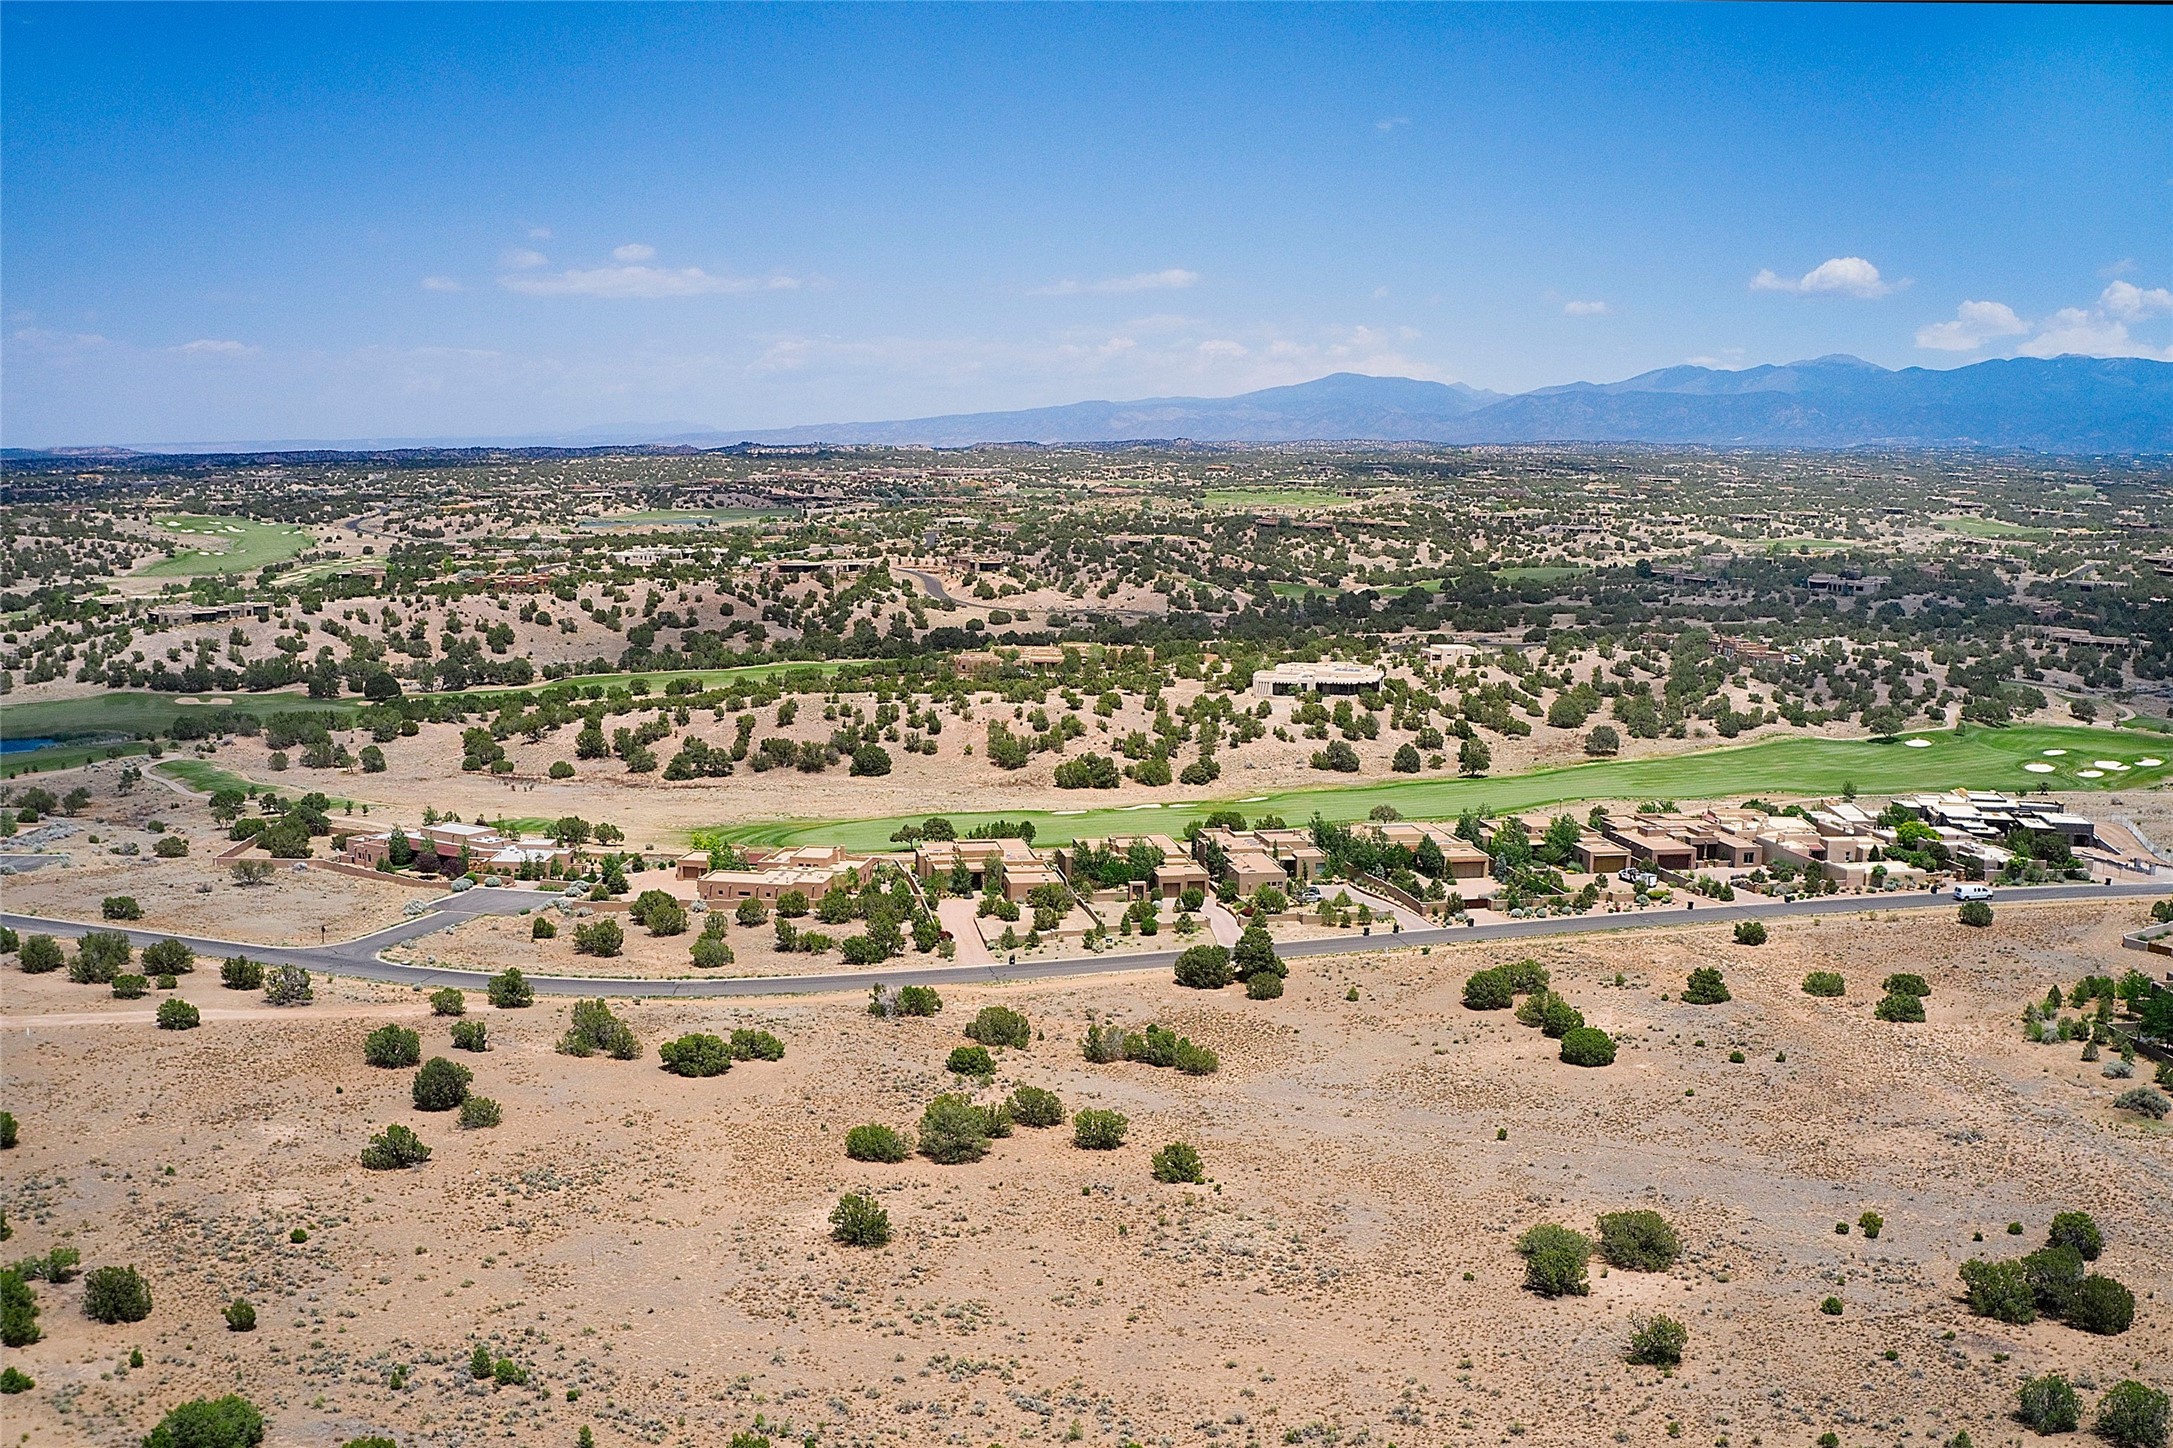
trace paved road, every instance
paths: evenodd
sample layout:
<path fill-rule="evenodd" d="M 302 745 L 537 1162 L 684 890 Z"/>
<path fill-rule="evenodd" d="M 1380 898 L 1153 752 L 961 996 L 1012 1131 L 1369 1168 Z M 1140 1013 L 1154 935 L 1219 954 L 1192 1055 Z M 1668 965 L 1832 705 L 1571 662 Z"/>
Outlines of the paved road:
<path fill-rule="evenodd" d="M 873 986 L 972 984 L 1171 969 L 1179 951 L 1175 950 L 999 963 L 853 970 L 773 977 L 628 978 L 528 976 L 538 994 L 667 997 L 740 997 L 868 991 Z M 6 913 L 0 922 L 19 930 L 73 938 L 91 929 L 123 929 L 137 946 L 177 937 L 201 956 L 247 955 L 252 959 L 401 984 L 483 990 L 490 977 L 484 972 L 394 963 L 379 958 L 383 949 L 485 915 L 533 909 L 545 898 L 532 891 L 478 889 L 436 900 L 428 913 L 354 940 L 313 947 L 272 947 Z M 1872 911 L 1955 908 L 1947 893 L 1896 893 L 1873 896 L 1828 896 L 1798 901 L 1763 900 L 1644 911 L 1507 921 L 1483 925 L 1359 933 L 1281 944 L 1277 951 L 1287 959 L 1326 956 L 1370 949 L 1426 946 Z M 2165 898 L 2164 884 L 2119 884 L 2012 887 L 1996 892 L 1995 904 Z"/>

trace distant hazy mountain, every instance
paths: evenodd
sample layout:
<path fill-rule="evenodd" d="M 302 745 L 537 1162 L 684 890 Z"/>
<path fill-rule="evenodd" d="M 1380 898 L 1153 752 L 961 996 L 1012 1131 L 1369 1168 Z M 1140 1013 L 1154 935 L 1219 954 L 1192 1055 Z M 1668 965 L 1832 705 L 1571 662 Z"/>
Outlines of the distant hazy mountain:
<path fill-rule="evenodd" d="M 1605 384 L 1578 383 L 1509 396 L 1453 384 L 1345 373 L 1225 398 L 1164 397 L 1125 402 L 1097 401 L 1037 409 L 736 432 L 692 423 L 614 424 L 549 436 L 293 444 L 224 444 L 221 452 L 473 447 L 612 449 L 643 446 L 680 450 L 750 443 L 962 446 L 1013 442 L 1055 444 L 1139 441 L 1258 442 L 1362 440 L 1456 443 L 1626 442 L 1757 447 L 1955 446 L 2067 453 L 2173 453 L 2173 362 L 2078 357 L 1994 360 L 1948 370 L 1889 370 L 1846 355 L 1732 371 L 1680 365 Z"/>

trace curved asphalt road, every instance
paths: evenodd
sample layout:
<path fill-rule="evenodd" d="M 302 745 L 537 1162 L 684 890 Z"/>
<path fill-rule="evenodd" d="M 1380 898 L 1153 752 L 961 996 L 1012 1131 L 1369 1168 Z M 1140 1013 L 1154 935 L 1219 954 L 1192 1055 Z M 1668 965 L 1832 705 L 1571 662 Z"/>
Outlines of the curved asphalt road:
<path fill-rule="evenodd" d="M 383 961 L 380 950 L 487 914 L 508 914 L 535 908 L 548 897 L 529 891 L 481 888 L 437 899 L 428 913 L 357 939 L 314 947 L 271 947 L 0 912 L 0 922 L 23 932 L 40 932 L 72 938 L 94 929 L 122 929 L 138 946 L 174 937 L 204 956 L 248 955 L 251 959 L 400 984 L 483 991 L 488 973 Z M 1000 964 L 856 970 L 773 977 L 705 977 L 674 979 L 528 976 L 528 982 L 539 994 L 650 997 L 737 997 L 866 991 L 878 985 L 989 983 L 1171 969 L 1178 950 L 1089 956 Z M 1362 951 L 1800 916 L 1903 909 L 1955 908 L 1947 893 L 1896 893 L 1877 896 L 1827 896 L 1797 901 L 1764 900 L 1697 907 L 1520 920 L 1459 928 L 1439 927 L 1373 935 L 1354 934 L 1282 944 L 1277 952 L 1291 959 Z M 1996 904 L 2166 897 L 2164 883 L 2008 887 L 1996 894 Z"/>

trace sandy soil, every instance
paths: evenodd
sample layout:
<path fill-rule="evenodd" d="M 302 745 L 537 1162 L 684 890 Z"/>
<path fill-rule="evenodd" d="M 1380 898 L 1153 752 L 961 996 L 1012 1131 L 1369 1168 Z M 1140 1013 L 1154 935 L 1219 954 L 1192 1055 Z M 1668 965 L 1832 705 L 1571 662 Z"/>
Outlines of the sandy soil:
<path fill-rule="evenodd" d="M 568 1004 L 490 1012 L 491 1052 L 459 1057 L 507 1114 L 501 1129 L 470 1133 L 410 1107 L 407 1072 L 366 1067 L 359 1042 L 378 1010 L 411 1014 L 434 1055 L 447 1041 L 414 992 L 336 981 L 314 1006 L 170 1035 L 56 977 L 5 977 L 15 1016 L 112 1015 L 110 1024 L 5 1024 L 6 1094 L 24 1127 L 3 1188 L 17 1253 L 75 1244 L 88 1265 L 133 1261 L 149 1276 L 157 1306 L 141 1325 L 102 1327 L 79 1314 L 80 1285 L 39 1288 L 46 1340 L 10 1357 L 39 1381 L 7 1414 L 30 1443 L 132 1444 L 174 1400 L 239 1388 L 268 1408 L 277 1444 L 330 1445 L 376 1430 L 407 1444 L 568 1443 L 588 1424 L 602 1444 L 716 1443 L 761 1419 L 775 1441 L 989 1444 L 1066 1437 L 1093 1443 L 1806 1443 L 1830 1427 L 1847 1443 L 2008 1442 L 2015 1383 L 2055 1367 L 2100 1385 L 2134 1373 L 2166 1385 L 2173 1263 L 2161 1250 L 2173 1185 L 2173 1131 L 2111 1112 L 2112 1085 L 2067 1049 L 2023 1045 L 2012 1022 L 2048 983 L 2117 967 L 2134 907 L 2007 907 L 1988 933 L 1918 916 L 1789 921 L 1758 951 L 1704 928 L 1545 944 L 1558 987 L 1624 1043 L 1615 1067 L 1579 1072 L 1503 1013 L 1474 1017 L 1457 1003 L 1465 974 L 1512 951 L 1464 946 L 1301 962 L 1278 1002 L 1196 995 L 1149 977 L 948 991 L 941 1017 L 884 1023 L 852 997 L 618 1007 L 648 1047 L 684 1030 L 763 1024 L 787 1041 L 787 1059 L 684 1082 L 643 1063 L 555 1056 Z M 975 1166 L 853 1164 L 840 1151 L 847 1126 L 915 1120 L 973 1008 L 997 1000 L 1029 1013 L 1040 1037 L 1001 1073 L 1131 1117 L 1128 1144 L 1109 1154 L 1076 1150 L 1065 1131 L 1020 1131 Z M 2092 1210 L 2110 1242 L 2101 1267 L 2136 1290 L 2137 1324 L 2118 1339 L 1971 1319 L 1955 1297 L 1960 1260 L 2036 1246 L 2052 1211 Z M 1591 1296 L 1550 1301 L 1526 1293 L 1512 1241 L 1526 1226 L 1649 1204 L 1679 1224 L 1688 1251 L 1671 1273 L 1595 1273 Z M 1085 1063 L 1073 1046 L 1090 1016 L 1168 1023 L 1222 1053 L 1215 1077 Z M 1688 1360 L 1673 1376 L 1621 1363 L 1630 1317 L 1663 1308 L 1690 1324 Z M 832 1245 L 823 1218 L 845 1189 L 873 1190 L 898 1234 L 879 1252 Z M 418 1170 L 369 1174 L 355 1159 L 368 1133 L 396 1120 L 416 1127 L 437 1154 Z M 1935 985 L 1926 1026 L 1873 1023 L 1876 978 L 1907 965 Z M 1213 1183 L 1205 1189 L 1154 1184 L 1147 1157 L 1176 1137 L 1200 1145 Z M 1703 1010 L 1661 998 L 1700 962 L 1723 966 L 1736 1000 Z M 480 1388 L 465 1367 L 478 1340 L 527 1367 L 528 1387 Z M 1845 1001 L 1812 1000 L 1796 984 L 1814 966 L 1848 975 Z M 260 1309 L 254 1336 L 227 1334 L 217 1309 L 240 1292 Z M 1876 1243 L 1833 1229 L 1870 1207 L 1888 1219 Z M 181 990 L 209 1006 L 234 1004 L 200 971 Z"/>

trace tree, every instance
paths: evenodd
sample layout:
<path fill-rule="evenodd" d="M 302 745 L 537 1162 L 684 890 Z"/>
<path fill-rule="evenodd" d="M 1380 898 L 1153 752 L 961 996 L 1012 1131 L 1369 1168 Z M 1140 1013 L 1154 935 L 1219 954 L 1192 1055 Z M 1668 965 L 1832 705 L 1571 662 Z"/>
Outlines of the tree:
<path fill-rule="evenodd" d="M 176 997 L 161 1001 L 155 1014 L 155 1021 L 158 1029 L 171 1031 L 196 1029 L 200 1024 L 201 1018 L 199 1009 L 188 1001 Z"/>
<path fill-rule="evenodd" d="M 479 1019 L 460 1019 L 453 1022 L 450 1034 L 453 1048 L 477 1052 L 487 1051 L 487 1023 Z"/>
<path fill-rule="evenodd" d="M 141 1321 L 149 1315 L 152 1307 L 151 1293 L 146 1282 L 133 1266 L 110 1266 L 94 1269 L 84 1276 L 83 1311 L 90 1319 L 107 1324 Z"/>
<path fill-rule="evenodd" d="M 1285 992 L 1284 977 L 1274 972 L 1263 970 L 1255 973 L 1246 979 L 1246 995 L 1249 1000 L 1260 1001 L 1279 999 Z"/>
<path fill-rule="evenodd" d="M 2020 1388 L 2018 1418 L 2041 1436 L 2073 1431 L 2079 1424 L 2079 1404 L 2073 1388 L 2065 1377 L 2053 1373 L 2027 1379 Z"/>
<path fill-rule="evenodd" d="M 961 1164 L 979 1160 L 986 1154 L 990 1143 L 987 1115 L 964 1094 L 945 1093 L 936 1096 L 925 1110 L 919 1126 L 919 1151 L 937 1164 Z"/>
<path fill-rule="evenodd" d="M 1514 1004 L 1515 992 L 1509 976 L 1499 968 L 1489 968 L 1475 973 L 1467 979 L 1463 989 L 1462 1001 L 1467 1009 L 1482 1011 L 1508 1009 Z"/>
<path fill-rule="evenodd" d="M 1491 766 L 1491 749 L 1477 734 L 1464 739 L 1459 747 L 1458 760 L 1459 773 L 1469 778 L 1486 774 Z"/>
<path fill-rule="evenodd" d="M 1238 978 L 1249 981 L 1258 974 L 1264 972 L 1280 977 L 1287 975 L 1287 967 L 1277 954 L 1265 924 L 1257 912 L 1248 923 L 1231 955 L 1232 972 Z"/>
<path fill-rule="evenodd" d="M 1053 1092 L 1042 1088 L 1022 1085 L 1014 1090 L 1004 1105 L 1009 1115 L 1017 1124 L 1031 1128 L 1051 1128 L 1063 1124 L 1065 1113 L 1059 1097 Z"/>
<path fill-rule="evenodd" d="M 1565 1032 L 1561 1039 L 1559 1059 L 1568 1064 L 1581 1067 L 1604 1067 L 1613 1063 L 1616 1056 L 1616 1044 L 1604 1030 L 1591 1027 L 1581 1027 Z"/>
<path fill-rule="evenodd" d="M 731 1053 L 727 1042 L 712 1033 L 688 1033 L 675 1040 L 662 1043 L 659 1048 L 663 1069 L 679 1076 L 699 1078 L 722 1074 L 731 1068 Z"/>
<path fill-rule="evenodd" d="M 35 1295 L 18 1268 L 0 1268 L 0 1344 L 19 1349 L 42 1339 L 42 1331 L 37 1325 L 38 1308 Z"/>
<path fill-rule="evenodd" d="M 606 958 L 619 956 L 623 951 L 624 931 L 618 921 L 611 916 L 604 916 L 576 925 L 574 933 L 574 949 L 576 953 Z"/>
<path fill-rule="evenodd" d="M 255 1448 L 265 1440 L 265 1425 L 262 1415 L 250 1401 L 235 1394 L 220 1398 L 185 1402 L 170 1410 L 143 1441 L 144 1448 Z"/>
<path fill-rule="evenodd" d="M 1813 971 L 1806 975 L 1801 988 L 1808 995 L 1825 998 L 1839 998 L 1845 995 L 1845 980 L 1839 973 L 1827 971 Z"/>
<path fill-rule="evenodd" d="M 255 1330 L 257 1314 L 252 1304 L 244 1298 L 237 1297 L 223 1309 L 223 1315 L 230 1331 L 243 1333 Z"/>
<path fill-rule="evenodd" d="M 1650 1272 L 1663 1271 L 1673 1266 L 1681 1251 L 1679 1236 L 1665 1218 L 1652 1210 L 1635 1210 L 1601 1215 L 1598 1220 L 1601 1254 L 1610 1266 L 1626 1270 Z"/>
<path fill-rule="evenodd" d="M 524 1008 L 533 1005 L 534 993 L 517 967 L 509 967 L 507 970 L 491 978 L 487 988 L 487 995 L 491 1006 L 502 1009 Z"/>
<path fill-rule="evenodd" d="M 2122 1284 L 2106 1275 L 2092 1274 L 2083 1279 L 2070 1298 L 2064 1316 L 2069 1325 L 2089 1333 L 2108 1336 L 2123 1333 L 2132 1325 L 2134 1314 L 2134 1295 Z"/>
<path fill-rule="evenodd" d="M 1633 1364 L 1666 1367 L 1679 1366 L 1688 1340 L 1688 1328 L 1679 1321 L 1663 1314 L 1657 1314 L 1651 1318 L 1633 1317 L 1628 1359 Z"/>
<path fill-rule="evenodd" d="M 752 927 L 761 925 L 766 920 L 768 912 L 764 902 L 757 897 L 750 896 L 741 900 L 735 910 L 735 915 L 739 925 Z"/>
<path fill-rule="evenodd" d="M 444 1017 L 460 1017 L 465 1015 L 465 995 L 460 989 L 448 986 L 432 992 L 428 998 L 435 1016 Z"/>
<path fill-rule="evenodd" d="M 982 1008 L 963 1031 L 969 1039 L 989 1047 L 1027 1048 L 1031 1044 L 1032 1032 L 1029 1020 L 1023 1013 L 1000 1005 L 993 1005 Z"/>
<path fill-rule="evenodd" d="M 418 1032 L 393 1024 L 387 1024 L 369 1033 L 364 1042 L 365 1061 L 371 1066 L 383 1068 L 400 1068 L 418 1066 L 421 1060 L 421 1044 Z"/>
<path fill-rule="evenodd" d="M 852 753 L 849 773 L 853 776 L 866 777 L 879 777 L 888 775 L 892 768 L 892 761 L 888 752 L 880 746 L 871 743 L 864 744 Z"/>
<path fill-rule="evenodd" d="M 1155 1152 L 1151 1160 L 1151 1171 L 1155 1180 L 1167 1184 L 1205 1184 L 1204 1166 L 1200 1153 L 1187 1142 L 1172 1142 Z"/>
<path fill-rule="evenodd" d="M 1529 1229 L 1518 1239 L 1517 1250 L 1527 1261 L 1527 1287 L 1543 1296 L 1588 1295 L 1590 1290 L 1587 1274 L 1592 1244 L 1583 1234 L 1556 1224 L 1540 1224 Z"/>
<path fill-rule="evenodd" d="M 1583 740 L 1583 747 L 1586 754 L 1593 757 L 1610 757 L 1619 753 L 1621 746 L 1620 734 L 1612 725 L 1601 724 L 1588 731 Z"/>
<path fill-rule="evenodd" d="M 891 1229 L 887 1211 L 867 1195 L 850 1193 L 841 1196 L 829 1217 L 832 1238 L 843 1245 L 865 1247 L 882 1247 L 890 1241 Z"/>
<path fill-rule="evenodd" d="M 1906 727 L 1909 716 L 1908 712 L 1893 704 L 1880 704 L 1866 709 L 1862 716 L 1864 725 L 1874 738 L 1883 741 L 1891 741 Z"/>
<path fill-rule="evenodd" d="M 132 958 L 132 950 L 127 936 L 119 932 L 98 930 L 88 932 L 78 940 L 76 955 L 69 968 L 70 980 L 79 984 L 110 984 L 114 976 L 125 970 Z"/>
<path fill-rule="evenodd" d="M 2094 1220 L 2088 1213 L 2080 1211 L 2068 1211 L 2056 1214 L 2051 1222 L 2048 1234 L 2048 1245 L 2072 1247 L 2083 1261 L 2095 1261 L 2101 1254 L 2103 1247 L 2102 1235 Z"/>
<path fill-rule="evenodd" d="M 892 1127 L 877 1123 L 870 1123 L 851 1128 L 845 1135 L 846 1155 L 853 1160 L 891 1164 L 902 1163 L 911 1152 L 906 1138 Z"/>
<path fill-rule="evenodd" d="M 559 1054 L 584 1058 L 601 1051 L 618 1060 L 638 1059 L 641 1049 L 632 1029 L 613 1014 L 603 999 L 578 1001 L 573 1008 L 570 1026 L 556 1047 Z"/>
<path fill-rule="evenodd" d="M 417 1072 L 411 1084 L 411 1096 L 416 1109 L 429 1112 L 448 1111 L 458 1108 L 467 1095 L 473 1072 L 443 1057 L 432 1057 Z"/>
<path fill-rule="evenodd" d="M 950 1052 L 946 1062 L 946 1069 L 954 1075 L 982 1080 L 992 1078 L 995 1073 L 995 1062 L 985 1047 L 978 1045 L 956 1047 Z"/>
<path fill-rule="evenodd" d="M 1175 964 L 1175 982 L 1180 986 L 1193 989 L 1214 990 L 1226 987 L 1232 979 L 1230 950 L 1219 945 L 1203 944 L 1190 947 L 1180 953 Z"/>
<path fill-rule="evenodd" d="M 1310 758 L 1311 767 L 1320 770 L 1335 772 L 1353 773 L 1360 771 L 1361 763 L 1355 751 L 1348 742 L 1339 739 L 1331 742 L 1323 750 L 1317 751 Z"/>
<path fill-rule="evenodd" d="M 2014 1325 L 2027 1325 L 2035 1321 L 2037 1315 L 2036 1300 L 2021 1262 L 1971 1259 L 1959 1269 L 1971 1313 Z"/>
<path fill-rule="evenodd" d="M 1923 998 L 1928 997 L 1932 992 L 1930 986 L 1919 973 L 1893 973 L 1882 982 L 1882 990 L 1890 994 L 1900 994 Z"/>
<path fill-rule="evenodd" d="M 1420 772 L 1422 765 L 1421 755 L 1413 743 L 1405 742 L 1398 747 L 1392 759 L 1391 767 L 1394 772 L 1413 774 Z"/>
<path fill-rule="evenodd" d="M 1124 1114 L 1111 1110 L 1088 1108 L 1075 1113 L 1073 1120 L 1075 1146 L 1090 1150 L 1112 1150 L 1122 1146 L 1130 1122 Z"/>
<path fill-rule="evenodd" d="M 2169 1428 L 2169 1401 L 2167 1393 L 2127 1378 L 2109 1388 L 2099 1400 L 2093 1432 L 2115 1448 L 2167 1448 Z"/>
<path fill-rule="evenodd" d="M 141 919 L 143 913 L 140 905 L 134 897 L 121 895 L 103 897 L 101 904 L 101 918 L 110 921 L 132 921 Z"/>
<path fill-rule="evenodd" d="M 1887 994 L 1874 1008 L 1874 1017 L 1882 1021 L 1901 1023 L 1924 1023 L 1926 1016 L 1922 999 L 1914 995 L 1896 992 Z"/>
<path fill-rule="evenodd" d="M 234 862 L 230 868 L 230 874 L 237 884 L 245 888 L 259 886 L 269 882 L 276 868 L 273 862 L 267 859 L 242 859 Z"/>
<path fill-rule="evenodd" d="M 306 969 L 291 965 L 279 965 L 265 969 L 263 973 L 264 998 L 268 1004 L 275 1006 L 296 1006 L 309 1004 L 314 999 L 310 973 Z"/>
<path fill-rule="evenodd" d="M 34 934 L 24 938 L 20 949 L 19 966 L 24 973 L 37 974 L 48 973 L 59 970 L 65 963 L 64 952 L 55 937 L 45 934 Z"/>
<path fill-rule="evenodd" d="M 399 1169 L 421 1164 L 429 1159 L 431 1151 L 412 1130 L 403 1125 L 395 1124 L 374 1135 L 361 1153 L 361 1166 L 371 1170 Z"/>
<path fill-rule="evenodd" d="M 1683 1002 L 1696 1005 L 1712 1005 L 1727 1002 L 1732 998 L 1719 970 L 1711 967 L 1698 967 L 1691 972 L 1681 996 Z"/>

